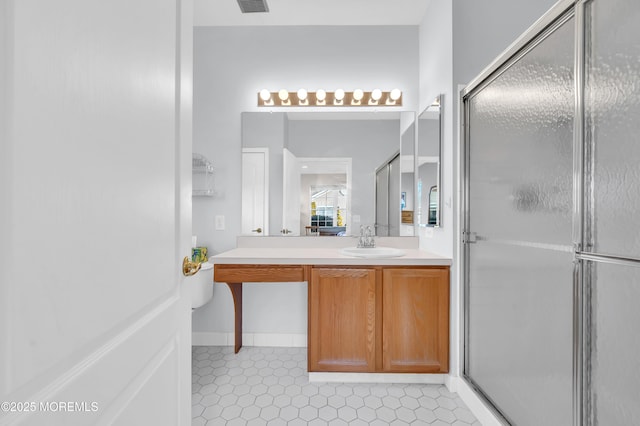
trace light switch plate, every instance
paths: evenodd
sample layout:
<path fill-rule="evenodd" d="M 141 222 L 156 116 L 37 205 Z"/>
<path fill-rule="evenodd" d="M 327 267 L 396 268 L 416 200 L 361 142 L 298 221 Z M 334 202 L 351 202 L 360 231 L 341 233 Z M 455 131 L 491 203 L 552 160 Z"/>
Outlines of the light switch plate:
<path fill-rule="evenodd" d="M 216 215 L 215 218 L 215 229 L 218 230 L 225 230 L 225 216 L 223 215 Z"/>

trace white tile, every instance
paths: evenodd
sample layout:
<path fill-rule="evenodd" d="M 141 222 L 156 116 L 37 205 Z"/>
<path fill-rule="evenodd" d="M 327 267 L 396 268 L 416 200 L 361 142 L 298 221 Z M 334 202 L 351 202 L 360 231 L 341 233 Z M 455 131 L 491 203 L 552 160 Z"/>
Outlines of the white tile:
<path fill-rule="evenodd" d="M 417 409 L 420 405 L 417 399 L 411 396 L 406 395 L 402 397 L 401 396 L 400 401 L 401 405 L 411 410 L 413 410 Z"/>
<path fill-rule="evenodd" d="M 280 410 L 279 408 L 272 405 L 264 407 L 263 407 L 260 413 L 260 418 L 269 421 L 277 418 L 279 414 Z"/>
<path fill-rule="evenodd" d="M 279 395 L 275 397 L 274 396 L 274 400 L 273 405 L 282 408 L 286 407 L 291 406 L 291 397 L 283 394 L 284 395 Z"/>
<path fill-rule="evenodd" d="M 290 421 L 294 419 L 298 418 L 299 413 L 299 409 L 293 406 L 290 405 L 285 407 L 281 408 L 280 412 L 280 416 L 283 420 Z"/>
<path fill-rule="evenodd" d="M 246 394 L 239 397 L 237 403 L 240 407 L 247 407 L 255 405 L 255 399 L 256 399 L 255 395 L 250 394 Z"/>
<path fill-rule="evenodd" d="M 337 409 L 346 405 L 346 402 L 344 397 L 338 395 L 334 395 L 332 396 L 331 396 L 327 399 L 328 405 Z"/>
<path fill-rule="evenodd" d="M 357 409 L 364 406 L 364 401 L 362 397 L 355 395 L 351 395 L 345 399 L 346 406 L 352 408 Z"/>
<path fill-rule="evenodd" d="M 441 385 L 377 383 L 309 383 L 306 368 L 306 349 L 285 347 L 244 347 L 239 354 L 234 354 L 231 347 L 194 348 L 193 354 L 192 417 L 194 426 L 206 424 L 287 426 L 304 425 L 358 426 L 365 425 L 424 425 L 429 424 L 465 426 L 474 424 L 480 426 L 471 412 L 457 395 Z"/>
<path fill-rule="evenodd" d="M 250 393 L 253 395 L 258 396 L 264 394 L 266 394 L 268 390 L 267 386 L 261 383 L 252 387 Z"/>
<path fill-rule="evenodd" d="M 196 405 L 192 405 L 192 418 L 199 417 L 203 412 L 205 408 L 205 407 L 199 404 L 194 404 Z"/>
<path fill-rule="evenodd" d="M 237 404 L 238 396 L 237 396 L 233 394 L 227 394 L 222 396 L 218 402 L 218 405 L 222 407 L 237 406 Z"/>
<path fill-rule="evenodd" d="M 318 416 L 319 418 L 328 422 L 332 421 L 338 417 L 338 413 L 336 408 L 329 406 L 324 406 L 318 410 Z"/>
<path fill-rule="evenodd" d="M 285 388 L 285 394 L 291 397 L 294 397 L 301 394 L 302 390 L 301 386 L 294 384 L 290 385 Z"/>
<path fill-rule="evenodd" d="M 298 408 L 302 408 L 309 405 L 309 397 L 305 395 L 297 395 L 292 398 L 292 405 Z"/>
<path fill-rule="evenodd" d="M 232 406 L 228 406 L 223 409 L 220 416 L 226 420 L 229 421 L 240 417 L 240 415 L 243 409 L 240 407 L 236 405 L 230 405 Z"/>
<path fill-rule="evenodd" d="M 438 398 L 437 397 L 436 401 L 440 407 L 442 407 L 452 411 L 459 407 L 458 406 L 454 400 L 450 398 L 442 396 Z"/>
<path fill-rule="evenodd" d="M 468 409 L 460 407 L 459 407 L 452 411 L 453 412 L 457 419 L 466 422 L 470 424 L 474 422 L 476 420 L 472 413 Z"/>
<path fill-rule="evenodd" d="M 382 398 L 382 401 L 383 405 L 392 409 L 396 409 L 401 407 L 401 405 L 400 401 L 397 397 L 388 395 Z"/>
<path fill-rule="evenodd" d="M 436 420 L 436 416 L 433 410 L 422 407 L 420 407 L 414 411 L 415 414 L 418 422 L 428 423 L 432 423 Z"/>
<path fill-rule="evenodd" d="M 359 418 L 367 422 L 370 422 L 376 419 L 376 413 L 374 409 L 370 407 L 362 407 L 356 410 Z"/>
<path fill-rule="evenodd" d="M 398 419 L 408 423 L 414 422 L 417 418 L 417 417 L 414 410 L 405 407 L 401 407 L 396 410 L 396 416 Z"/>
<path fill-rule="evenodd" d="M 387 424 L 391 423 L 392 421 L 396 419 L 395 411 L 392 409 L 384 406 L 377 409 L 376 410 L 376 418 L 384 421 L 388 423 Z"/>
<path fill-rule="evenodd" d="M 207 421 L 204 418 L 200 417 L 196 417 L 198 418 L 193 418 L 191 422 L 191 426 L 205 426 Z"/>
<path fill-rule="evenodd" d="M 257 396 L 255 403 L 256 406 L 263 408 L 271 406 L 273 403 L 273 396 L 272 396 L 268 394 L 264 394 Z"/>
<path fill-rule="evenodd" d="M 214 393 L 205 396 L 202 398 L 200 403 L 204 408 L 209 407 L 217 404 L 221 398 L 220 395 Z"/>
<path fill-rule="evenodd" d="M 318 417 L 318 412 L 317 408 L 310 406 L 304 406 L 306 407 L 302 407 L 299 411 L 299 417 L 304 420 L 306 421 L 310 421 Z"/>
<path fill-rule="evenodd" d="M 338 418 L 344 421 L 349 422 L 350 422 L 357 419 L 358 415 L 355 408 L 348 406 L 344 406 L 338 409 Z"/>
<path fill-rule="evenodd" d="M 434 410 L 434 413 L 438 419 L 446 422 L 450 424 L 456 420 L 456 418 L 452 411 L 442 407 L 438 407 L 438 408 Z"/>
<path fill-rule="evenodd" d="M 204 419 L 209 420 L 214 419 L 219 417 L 223 409 L 223 407 L 217 405 L 206 408 L 201 415 Z"/>
<path fill-rule="evenodd" d="M 326 396 L 322 395 L 313 395 L 309 400 L 310 405 L 316 408 L 320 408 L 326 406 L 327 404 L 327 400 Z"/>
<path fill-rule="evenodd" d="M 238 396 L 249 394 L 251 388 L 252 387 L 246 384 L 235 385 L 233 393 Z M 232 383 L 230 384 L 233 384 L 233 380 Z"/>

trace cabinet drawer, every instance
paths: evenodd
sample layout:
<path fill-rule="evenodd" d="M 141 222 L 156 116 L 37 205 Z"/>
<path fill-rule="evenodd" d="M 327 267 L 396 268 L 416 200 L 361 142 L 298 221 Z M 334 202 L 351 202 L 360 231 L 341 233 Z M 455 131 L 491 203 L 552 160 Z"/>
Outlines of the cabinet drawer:
<path fill-rule="evenodd" d="M 236 283 L 243 282 L 301 282 L 306 280 L 304 274 L 304 267 L 301 265 L 252 265 L 240 264 L 236 265 L 228 264 L 216 264 L 214 267 L 214 280 L 217 282 Z"/>

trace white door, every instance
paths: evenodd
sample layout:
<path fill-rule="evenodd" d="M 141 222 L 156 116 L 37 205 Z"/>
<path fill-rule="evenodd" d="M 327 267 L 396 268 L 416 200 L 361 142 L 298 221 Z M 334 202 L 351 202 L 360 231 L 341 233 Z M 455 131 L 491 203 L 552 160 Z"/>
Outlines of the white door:
<path fill-rule="evenodd" d="M 190 425 L 190 300 L 179 269 L 182 257 L 188 254 L 191 230 L 190 168 L 191 148 L 192 13 L 190 0 L 109 0 L 7 0 L 0 2 L 0 206 L 0 352 L 0 424 L 53 425 L 106 424 L 139 425 Z"/>
<path fill-rule="evenodd" d="M 254 235 L 258 236 L 269 235 L 269 152 L 268 148 L 243 148 L 242 153 L 242 220 L 241 233 L 244 235 Z"/>
<path fill-rule="evenodd" d="M 301 178 L 300 171 L 300 167 L 296 156 L 284 147 L 283 152 L 283 228 L 283 235 L 299 236 L 301 232 L 300 214 L 301 210 L 300 205 Z"/>

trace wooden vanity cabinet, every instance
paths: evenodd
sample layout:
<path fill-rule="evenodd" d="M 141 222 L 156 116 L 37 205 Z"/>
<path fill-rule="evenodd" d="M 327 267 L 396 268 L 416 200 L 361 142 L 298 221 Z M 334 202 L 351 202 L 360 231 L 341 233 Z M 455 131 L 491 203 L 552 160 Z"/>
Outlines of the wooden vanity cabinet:
<path fill-rule="evenodd" d="M 383 272 L 382 295 L 382 359 L 383 371 L 389 372 L 434 373 L 448 373 L 449 349 L 449 268 L 443 268 L 401 268 L 385 268 Z"/>
<path fill-rule="evenodd" d="M 448 373 L 449 343 L 449 268 L 436 266 L 422 267 L 319 267 L 311 267 L 309 283 L 309 329 L 308 342 L 309 372 L 385 372 L 408 373 Z"/>
<path fill-rule="evenodd" d="M 376 274 L 380 272 L 372 268 L 333 268 L 313 267 L 311 271 L 309 285 L 309 321 L 308 352 L 310 371 L 359 372 L 375 371 L 376 328 Z"/>

